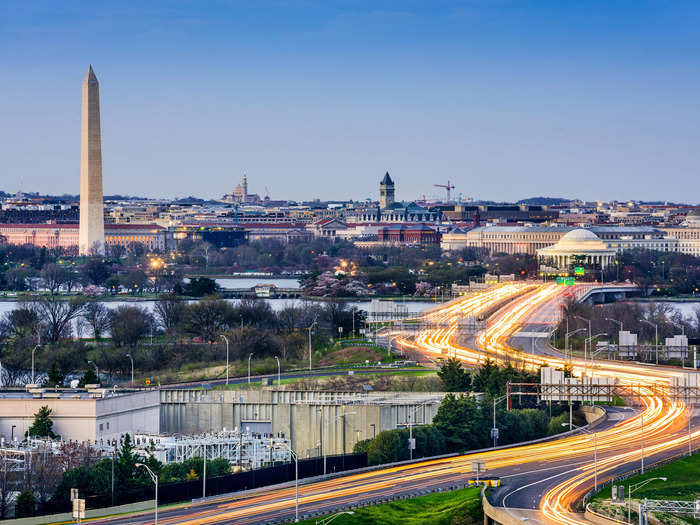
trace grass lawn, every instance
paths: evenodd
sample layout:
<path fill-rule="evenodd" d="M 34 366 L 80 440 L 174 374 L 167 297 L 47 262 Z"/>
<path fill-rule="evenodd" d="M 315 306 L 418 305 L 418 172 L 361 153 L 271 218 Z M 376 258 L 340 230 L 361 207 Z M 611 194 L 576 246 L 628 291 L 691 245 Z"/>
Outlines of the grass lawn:
<path fill-rule="evenodd" d="M 450 492 L 431 494 L 415 498 L 358 509 L 354 511 L 354 515 L 342 515 L 333 520 L 333 524 L 344 525 L 358 525 L 362 524 L 393 525 L 397 524 L 408 525 L 430 524 L 435 525 L 447 525 L 458 524 L 463 525 L 479 523 L 483 520 L 479 486 Z M 315 518 L 300 522 L 305 525 L 313 525 L 322 518 Z"/>
<path fill-rule="evenodd" d="M 632 494 L 632 505 L 633 515 L 636 515 L 637 502 L 643 498 L 654 499 L 691 501 L 700 498 L 700 454 L 695 453 L 692 457 L 686 457 L 648 471 L 643 475 L 638 475 L 616 483 L 625 487 L 626 495 L 628 485 L 635 484 L 651 478 L 666 477 L 668 481 L 656 480 L 641 488 Z M 610 504 L 611 488 L 607 487 L 592 498 L 593 507 L 602 510 L 615 510 Z M 667 522 L 684 523 L 700 523 L 689 516 L 666 517 Z M 621 509 L 617 509 L 619 514 Z"/>

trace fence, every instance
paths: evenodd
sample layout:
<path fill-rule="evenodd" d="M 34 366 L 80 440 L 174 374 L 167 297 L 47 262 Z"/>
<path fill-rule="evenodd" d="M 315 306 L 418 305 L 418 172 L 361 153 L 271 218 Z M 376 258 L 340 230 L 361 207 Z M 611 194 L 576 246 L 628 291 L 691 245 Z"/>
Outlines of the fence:
<path fill-rule="evenodd" d="M 269 485 L 291 481 L 295 480 L 295 464 L 293 462 L 217 477 L 207 477 L 206 484 L 207 496 L 223 494 L 263 487 Z M 192 480 L 159 485 L 159 504 L 186 501 L 202 497 L 202 480 Z M 367 467 L 367 454 L 327 455 L 326 462 L 326 471 L 330 473 Z M 153 484 L 132 489 L 119 491 L 117 499 L 120 504 L 125 504 L 154 499 L 154 489 Z M 300 479 L 323 475 L 323 457 L 307 459 L 299 460 L 298 465 Z M 86 498 L 86 507 L 91 509 L 111 506 L 111 494 L 90 496 Z"/>

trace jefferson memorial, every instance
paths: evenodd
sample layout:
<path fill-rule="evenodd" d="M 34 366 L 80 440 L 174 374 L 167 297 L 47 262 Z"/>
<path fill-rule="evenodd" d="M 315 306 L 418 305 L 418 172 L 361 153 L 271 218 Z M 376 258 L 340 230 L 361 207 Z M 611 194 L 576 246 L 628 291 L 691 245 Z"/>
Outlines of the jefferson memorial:
<path fill-rule="evenodd" d="M 603 268 L 613 264 L 616 258 L 617 250 L 609 247 L 594 233 L 588 229 L 578 228 L 567 233 L 554 245 L 537 250 L 537 256 L 540 264 L 548 264 L 560 268 L 567 268 L 575 264 L 586 264 L 599 265 Z"/>

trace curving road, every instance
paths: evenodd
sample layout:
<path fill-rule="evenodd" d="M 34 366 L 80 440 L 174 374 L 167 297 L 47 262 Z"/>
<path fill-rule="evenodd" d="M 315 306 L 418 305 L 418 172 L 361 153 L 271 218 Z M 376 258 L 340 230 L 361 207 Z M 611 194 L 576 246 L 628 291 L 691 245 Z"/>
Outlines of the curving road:
<path fill-rule="evenodd" d="M 345 475 L 301 485 L 299 489 L 299 511 L 301 515 L 326 511 L 361 502 L 457 485 L 472 477 L 471 462 L 474 458 L 484 459 L 490 475 L 501 476 L 505 485 L 495 493 L 496 504 L 509 507 L 512 514 L 536 523 L 586 523 L 582 516 L 573 512 L 582 495 L 592 487 L 596 469 L 593 459 L 594 442 L 590 434 L 575 434 L 545 442 L 511 447 Z M 585 292 L 586 285 L 566 289 L 553 285 L 513 283 L 498 286 L 482 293 L 457 300 L 431 311 L 425 318 L 433 326 L 402 344 L 429 357 L 453 355 L 470 364 L 482 363 L 487 357 L 502 363 L 512 363 L 536 369 L 542 365 L 563 366 L 565 359 L 539 341 L 529 352 L 513 348 L 523 340 L 521 332 L 546 331 L 556 322 L 560 304 L 567 294 Z M 598 459 L 597 472 L 599 483 L 638 467 L 642 457 L 642 442 L 646 464 L 687 451 L 689 412 L 683 403 L 655 394 L 649 386 L 668 383 L 681 370 L 605 361 L 586 362 L 575 358 L 571 363 L 577 376 L 594 371 L 597 375 L 613 377 L 621 384 L 641 384 L 647 391 L 642 410 L 612 409 L 607 424 L 596 429 Z M 206 502 L 160 510 L 159 523 L 182 524 L 230 523 L 247 524 L 294 518 L 295 496 L 294 486 L 250 491 L 244 495 L 208 499 Z M 469 347 L 458 340 L 460 318 L 491 313 L 487 326 Z M 139 515 L 100 519 L 98 523 L 153 523 L 152 512 Z M 690 437 L 697 438 L 700 432 L 693 430 Z"/>

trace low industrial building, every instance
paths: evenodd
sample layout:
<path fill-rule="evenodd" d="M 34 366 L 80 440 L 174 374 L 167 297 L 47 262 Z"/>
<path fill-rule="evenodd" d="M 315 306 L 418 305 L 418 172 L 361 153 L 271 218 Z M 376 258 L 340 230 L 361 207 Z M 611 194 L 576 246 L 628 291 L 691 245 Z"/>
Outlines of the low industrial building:
<path fill-rule="evenodd" d="M 158 390 L 126 391 L 103 389 L 62 390 L 58 391 L 33 388 L 26 391 L 20 390 L 0 390 L 0 435 L 6 439 L 22 439 L 33 423 L 35 414 L 44 406 L 50 408 L 54 432 L 64 440 L 88 441 L 97 442 L 117 439 L 125 433 L 159 433 L 160 394 Z"/>
<path fill-rule="evenodd" d="M 357 442 L 377 435 L 380 431 L 430 423 L 446 393 L 420 393 L 297 391 L 271 390 L 225 391 L 194 389 L 161 390 L 161 432 L 169 434 L 196 434 L 219 431 L 225 428 L 287 437 L 300 457 L 311 457 L 326 454 L 350 453 Z"/>

